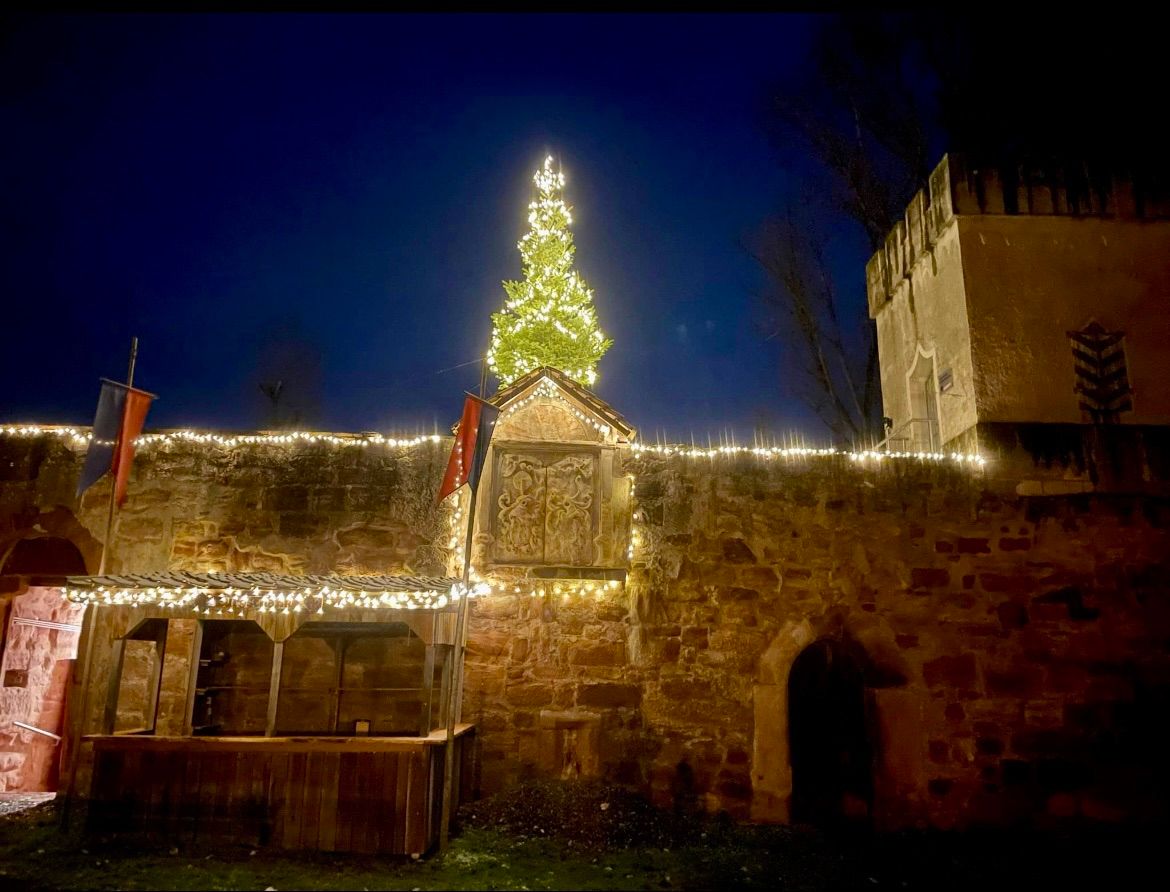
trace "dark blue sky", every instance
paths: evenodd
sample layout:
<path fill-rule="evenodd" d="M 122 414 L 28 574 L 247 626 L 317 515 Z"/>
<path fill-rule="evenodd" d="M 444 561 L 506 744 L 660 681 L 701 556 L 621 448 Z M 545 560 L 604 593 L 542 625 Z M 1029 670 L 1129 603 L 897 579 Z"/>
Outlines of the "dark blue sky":
<path fill-rule="evenodd" d="M 578 267 L 595 291 L 599 318 L 615 345 L 601 363 L 598 392 L 639 427 L 643 439 L 705 439 L 729 428 L 748 438 L 755 424 L 823 436 L 818 424 L 782 385 L 775 342 L 765 343 L 753 294 L 760 276 L 739 242 L 801 184 L 787 179 L 760 125 L 766 87 L 801 65 L 813 20 L 796 16 L 262 16 L 30 18 L 9 24 L 3 48 L 3 349 L 0 353 L 0 420 L 90 423 L 100 376 L 123 377 L 130 335 L 141 337 L 137 383 L 160 394 L 147 426 L 260 427 L 266 421 L 258 381 L 281 376 L 316 401 L 315 427 L 339 430 L 428 431 L 455 419 L 463 390 L 478 385 L 478 366 L 434 374 L 482 355 L 504 278 L 516 277 L 533 171 L 548 150 L 561 158 L 574 211 Z M 864 253 L 845 269 L 861 299 Z"/>

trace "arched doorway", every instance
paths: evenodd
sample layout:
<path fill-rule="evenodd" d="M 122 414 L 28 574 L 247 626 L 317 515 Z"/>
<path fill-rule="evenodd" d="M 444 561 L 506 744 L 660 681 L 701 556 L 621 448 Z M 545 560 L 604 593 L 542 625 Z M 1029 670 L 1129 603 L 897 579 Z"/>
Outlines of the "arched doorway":
<path fill-rule="evenodd" d="M 829 825 L 870 817 L 873 798 L 874 749 L 868 728 L 865 687 L 861 659 L 842 643 L 829 639 L 822 639 L 811 644 L 798 655 L 792 666 L 788 679 L 789 746 L 792 775 L 791 817 L 793 821 Z"/>

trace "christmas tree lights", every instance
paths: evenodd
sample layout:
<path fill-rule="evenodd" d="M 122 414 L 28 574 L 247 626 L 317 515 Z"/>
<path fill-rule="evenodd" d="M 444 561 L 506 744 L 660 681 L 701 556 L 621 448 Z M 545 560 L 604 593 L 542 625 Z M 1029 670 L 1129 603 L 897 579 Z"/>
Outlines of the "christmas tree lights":
<path fill-rule="evenodd" d="M 575 249 L 569 227 L 572 222 L 571 212 L 561 196 L 565 181 L 563 173 L 554 170 L 551 155 L 534 177 L 538 196 L 529 206 L 529 231 L 519 242 L 524 280 L 503 282 L 507 297 L 504 310 L 492 314 L 493 328 L 487 359 L 489 367 L 504 386 L 538 367 L 549 366 L 559 369 L 585 387 L 592 386 L 596 380 L 596 364 L 613 343 L 599 329 L 590 289 L 572 266 Z"/>

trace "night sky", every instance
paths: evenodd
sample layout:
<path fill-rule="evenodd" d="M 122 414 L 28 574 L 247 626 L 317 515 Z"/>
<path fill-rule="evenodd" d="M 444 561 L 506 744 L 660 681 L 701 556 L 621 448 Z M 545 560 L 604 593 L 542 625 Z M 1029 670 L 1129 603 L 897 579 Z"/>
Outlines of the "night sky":
<path fill-rule="evenodd" d="M 403 433 L 444 428 L 458 416 L 463 390 L 476 388 L 493 312 L 503 305 L 501 280 L 521 274 L 516 242 L 525 231 L 532 173 L 548 151 L 561 159 L 573 212 L 578 268 L 594 290 L 601 326 L 616 342 L 599 367 L 598 393 L 639 428 L 642 440 L 705 441 L 732 430 L 750 441 L 754 427 L 826 435 L 782 380 L 775 339 L 766 343 L 756 299 L 762 276 L 740 243 L 801 184 L 784 171 L 760 121 L 767 89 L 802 63 L 813 20 L 796 16 L 262 16 L 24 18 L 7 22 L 3 48 L 3 349 L 0 353 L 0 420 L 90 424 L 101 375 L 123 379 L 130 336 L 141 338 L 136 384 L 160 394 L 147 426 L 256 429 L 267 421 L 260 381 L 284 379 L 317 429 Z M 864 250 L 838 261 L 846 292 L 863 301 Z"/>

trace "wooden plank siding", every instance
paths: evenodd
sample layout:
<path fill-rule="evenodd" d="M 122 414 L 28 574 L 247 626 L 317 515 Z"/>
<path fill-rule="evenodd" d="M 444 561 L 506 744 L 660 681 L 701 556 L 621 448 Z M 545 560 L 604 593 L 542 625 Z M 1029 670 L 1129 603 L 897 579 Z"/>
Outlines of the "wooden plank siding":
<path fill-rule="evenodd" d="M 440 732 L 421 738 L 232 738 L 93 735 L 95 759 L 87 829 L 96 834 L 133 836 L 155 841 L 237 843 L 294 849 L 406 855 L 425 855 L 437 842 L 441 810 L 444 734 Z M 466 766 L 474 727 L 461 724 L 456 731 L 456 770 Z M 457 778 L 454 788 L 462 801 L 467 791 Z"/>

